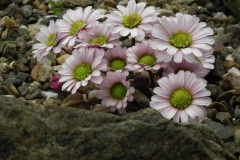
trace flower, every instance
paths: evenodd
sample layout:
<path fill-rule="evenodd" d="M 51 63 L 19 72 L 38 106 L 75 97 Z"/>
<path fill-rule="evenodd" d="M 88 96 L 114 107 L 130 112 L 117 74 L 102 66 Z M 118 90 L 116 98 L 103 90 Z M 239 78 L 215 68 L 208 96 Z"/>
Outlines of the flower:
<path fill-rule="evenodd" d="M 155 87 L 153 91 L 156 95 L 152 96 L 150 106 L 151 107 L 157 110 L 167 119 L 171 119 L 175 122 L 199 122 L 206 117 L 206 109 L 202 106 L 208 106 L 212 102 L 210 97 L 206 97 L 212 94 L 206 88 L 206 81 L 203 81 L 202 78 L 196 76 L 196 74 L 189 71 L 183 72 L 185 71 L 180 71 L 176 74 L 171 73 L 168 77 L 164 77 L 158 80 L 159 87 Z"/>
<path fill-rule="evenodd" d="M 59 34 L 57 34 L 57 27 L 54 21 L 52 19 L 48 27 L 44 26 L 43 25 L 40 29 L 40 32 L 36 34 L 35 38 L 40 42 L 33 45 L 32 47 L 34 50 L 32 53 L 34 54 L 34 58 L 37 57 L 37 59 L 40 63 L 44 63 L 46 61 L 47 57 L 48 54 L 52 51 L 55 53 L 59 53 L 61 50 L 61 46 L 58 45 L 59 40 L 60 40 Z"/>
<path fill-rule="evenodd" d="M 62 67 L 58 72 L 61 76 L 59 82 L 65 82 L 62 87 L 62 91 L 63 90 L 67 88 L 67 91 L 71 91 L 72 94 L 74 94 L 80 86 L 86 86 L 88 83 L 88 81 L 91 81 L 97 84 L 100 84 L 103 78 L 102 78 L 100 70 L 107 68 L 105 64 L 101 62 L 102 60 L 102 56 L 101 54 L 97 54 L 94 49 L 89 48 L 85 48 L 80 51 L 74 50 L 73 49 L 73 53 L 66 61 L 62 66 Z"/>
<path fill-rule="evenodd" d="M 160 19 L 160 24 L 153 25 L 152 32 L 153 37 L 158 38 L 153 41 L 151 45 L 153 49 L 157 49 L 163 51 L 161 55 L 161 60 L 168 62 L 173 58 L 176 63 L 181 63 L 183 59 L 187 60 L 190 63 L 194 61 L 193 56 L 197 57 L 202 57 L 202 50 L 211 50 L 214 43 L 214 39 L 210 36 L 213 35 L 213 31 L 210 27 L 205 27 L 207 23 L 201 22 L 199 24 L 199 17 L 193 16 L 187 14 L 183 15 L 182 13 L 177 13 L 175 17 L 165 17 L 165 16 Z"/>
<path fill-rule="evenodd" d="M 108 50 L 105 54 L 103 58 L 103 64 L 104 62 L 107 66 L 107 68 L 103 71 L 127 71 L 128 69 L 128 65 L 126 51 L 128 49 L 124 48 L 123 49 L 120 47 L 117 47 L 109 49 Z"/>
<path fill-rule="evenodd" d="M 133 99 L 132 93 L 133 94 L 135 90 L 134 88 L 130 86 L 130 82 L 128 81 L 126 81 L 126 77 L 128 74 L 128 72 L 108 72 L 106 76 L 103 80 L 101 84 L 99 86 L 100 90 L 98 96 L 99 99 L 102 99 L 101 103 L 107 107 L 111 107 L 110 108 L 111 111 L 115 111 L 117 109 L 120 114 L 126 114 L 126 109 L 125 109 L 127 105 L 127 101 L 132 101 Z"/>
<path fill-rule="evenodd" d="M 96 21 L 97 22 L 92 23 L 92 28 L 87 31 L 77 35 L 79 39 L 76 40 L 81 44 L 76 45 L 75 48 L 86 47 L 105 48 L 112 48 L 115 46 L 119 46 L 123 43 L 122 42 L 118 40 L 119 36 L 119 35 L 111 33 L 112 27 L 107 26 L 106 23 L 100 23 Z"/>
<path fill-rule="evenodd" d="M 62 83 L 59 82 L 59 79 L 62 77 L 59 75 L 55 75 L 57 76 L 54 76 L 50 84 L 50 86 L 53 90 L 55 92 L 60 92 L 62 87 Z"/>
<path fill-rule="evenodd" d="M 89 6 L 84 9 L 84 10 L 80 7 L 75 10 L 75 11 L 70 9 L 63 15 L 63 19 L 58 21 L 57 26 L 58 24 L 58 31 L 60 34 L 61 40 L 60 44 L 64 46 L 68 44 L 68 46 L 74 46 L 77 38 L 78 33 L 79 33 L 84 30 L 88 29 L 91 27 L 92 23 L 99 19 L 104 17 L 99 9 L 97 9 L 93 11 L 91 10 L 92 8 L 93 7 Z"/>
<path fill-rule="evenodd" d="M 156 12 L 155 7 L 150 6 L 145 8 L 146 4 L 147 3 L 138 3 L 136 4 L 135 0 L 130 0 L 128 3 L 127 7 L 121 6 L 122 5 L 117 5 L 117 7 L 119 11 L 114 11 L 107 15 L 105 16 L 109 19 L 106 20 L 107 23 L 116 27 L 112 30 L 112 33 L 118 33 L 122 36 L 126 36 L 130 34 L 132 36 L 131 37 L 135 38 L 135 36 L 137 40 L 141 40 L 145 37 L 145 33 L 149 33 L 151 31 L 152 27 L 150 23 L 155 21 L 157 18 L 158 13 Z"/>
<path fill-rule="evenodd" d="M 177 74 L 180 70 L 193 72 L 197 75 L 196 76 L 200 77 L 204 77 L 208 74 L 210 70 L 202 66 L 204 65 L 198 62 L 189 63 L 185 60 L 184 59 L 181 63 L 177 63 L 172 60 L 172 61 L 167 64 L 167 67 L 164 68 L 164 71 L 162 75 L 165 76 L 166 76 L 171 73 Z"/>
<path fill-rule="evenodd" d="M 202 57 L 195 57 L 195 60 L 203 65 L 203 67 L 210 69 L 213 69 L 214 67 L 213 63 L 215 62 L 215 58 L 213 54 L 213 50 L 214 52 L 213 48 L 212 50 L 208 50 L 204 51 L 204 50 L 202 51 L 203 55 Z"/>
<path fill-rule="evenodd" d="M 127 50 L 127 59 L 129 63 L 129 69 L 131 70 L 135 70 L 139 72 L 143 71 L 144 70 L 151 70 L 156 71 L 160 69 L 161 68 L 166 66 L 166 63 L 163 62 L 159 60 L 160 51 L 152 49 L 150 45 L 151 41 L 144 41 L 140 43 L 136 43 L 136 45 L 132 47 Z"/>

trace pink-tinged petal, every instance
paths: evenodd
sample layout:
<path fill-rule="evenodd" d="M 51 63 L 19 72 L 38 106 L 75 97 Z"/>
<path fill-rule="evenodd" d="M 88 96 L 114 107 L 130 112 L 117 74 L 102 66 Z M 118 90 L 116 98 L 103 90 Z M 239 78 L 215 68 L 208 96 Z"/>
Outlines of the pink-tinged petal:
<path fill-rule="evenodd" d="M 167 49 L 168 54 L 173 55 L 178 53 L 175 52 L 179 51 L 179 49 L 173 46 L 169 46 Z"/>
<path fill-rule="evenodd" d="M 179 63 L 181 63 L 183 59 L 183 53 L 179 50 L 173 55 L 174 57 L 174 62 Z"/>
<path fill-rule="evenodd" d="M 205 50 L 211 50 L 212 48 L 210 45 L 206 44 L 192 44 L 191 47 L 193 47 Z"/>
<path fill-rule="evenodd" d="M 188 115 L 186 111 L 185 110 L 181 112 L 181 122 L 184 123 L 184 122 L 188 122 Z"/>
<path fill-rule="evenodd" d="M 170 44 L 165 42 L 166 43 L 162 43 L 162 41 L 160 40 L 155 40 L 151 43 L 151 47 L 154 49 L 157 49 L 162 51 L 163 50 L 168 49 L 166 48 L 171 47 L 171 45 Z"/>
<path fill-rule="evenodd" d="M 130 0 L 128 3 L 127 7 L 128 13 L 128 14 L 132 14 L 136 12 L 136 6 L 137 6 L 135 1 Z"/>
<path fill-rule="evenodd" d="M 152 25 L 145 23 L 144 24 L 140 24 L 139 27 L 140 28 L 144 30 L 147 30 L 148 31 L 152 29 Z"/>
<path fill-rule="evenodd" d="M 127 9 L 123 6 L 119 5 L 117 5 L 117 10 L 118 8 L 120 12 L 124 15 L 128 15 L 129 14 Z"/>
<path fill-rule="evenodd" d="M 151 33 L 154 37 L 164 40 L 168 42 L 170 38 L 170 34 L 167 32 L 166 31 L 161 25 L 157 24 L 155 24 L 152 29 Z"/>
<path fill-rule="evenodd" d="M 119 107 L 118 112 L 123 115 L 126 114 L 126 109 L 124 108 L 120 108 Z"/>
<path fill-rule="evenodd" d="M 141 14 L 144 9 L 146 5 L 146 3 L 140 2 L 141 3 L 137 3 L 136 8 L 136 13 Z"/>
<path fill-rule="evenodd" d="M 203 37 L 205 38 L 197 39 L 193 39 L 195 44 L 202 43 L 204 43 L 212 45 L 216 42 L 215 41 L 213 38 L 207 37 Z"/>
<path fill-rule="evenodd" d="M 123 29 L 125 30 L 121 30 L 120 33 L 121 36 L 127 36 L 130 32 L 130 30 L 128 29 Z"/>
<path fill-rule="evenodd" d="M 200 57 L 202 56 L 202 53 L 199 49 L 195 48 L 191 48 L 192 52 L 195 56 Z"/>
<path fill-rule="evenodd" d="M 175 108 L 171 107 L 168 107 L 161 109 L 160 112 L 165 118 L 169 119 L 173 118 L 173 117 L 178 110 Z"/>
<path fill-rule="evenodd" d="M 185 111 L 178 110 L 173 117 L 173 121 L 179 123 L 181 115 L 183 114 L 181 113 Z"/>
<path fill-rule="evenodd" d="M 76 80 L 72 79 L 70 80 L 69 80 L 63 84 L 62 89 L 62 91 L 67 88 L 67 87 L 73 83 L 75 83 L 75 81 Z"/>
<path fill-rule="evenodd" d="M 150 103 L 150 107 L 151 107 L 157 110 L 162 109 L 168 107 L 172 106 L 169 104 L 171 103 L 165 102 L 163 103 L 162 101 L 161 103 L 158 101 L 151 101 Z"/>
<path fill-rule="evenodd" d="M 138 35 L 136 36 L 136 40 L 141 41 L 144 39 L 145 35 L 144 31 L 140 28 L 137 28 Z"/>
<path fill-rule="evenodd" d="M 72 75 L 64 75 L 63 77 L 62 75 L 59 81 L 60 82 L 64 82 L 74 78 Z M 61 74 L 61 72 L 58 73 Z"/>
<path fill-rule="evenodd" d="M 92 76 L 91 79 L 91 81 L 97 84 L 100 84 L 102 82 L 103 78 L 100 76 L 96 77 L 98 76 Z"/>
<path fill-rule="evenodd" d="M 138 29 L 134 28 L 132 29 L 131 30 L 131 37 L 136 37 L 138 34 L 137 30 Z"/>
<path fill-rule="evenodd" d="M 194 98 L 192 102 L 192 105 L 196 105 L 207 106 L 211 104 L 212 102 L 211 98 L 207 97 L 201 97 L 203 98 L 198 97 L 200 98 Z"/>
<path fill-rule="evenodd" d="M 193 95 L 193 98 L 205 97 L 206 96 L 211 96 L 211 92 L 207 90 L 201 90 L 199 91 Z"/>
<path fill-rule="evenodd" d="M 192 49 L 190 48 L 182 48 L 181 51 L 185 54 L 192 54 Z"/>
<path fill-rule="evenodd" d="M 213 35 L 213 30 L 210 28 L 204 28 L 200 30 L 200 31 L 193 34 L 192 35 L 193 39 L 198 39 L 211 35 Z"/>
<path fill-rule="evenodd" d="M 80 84 L 82 83 L 78 82 L 74 84 L 76 85 L 73 86 L 71 93 L 72 91 L 72 94 L 76 93 L 76 92 L 80 86 Z"/>

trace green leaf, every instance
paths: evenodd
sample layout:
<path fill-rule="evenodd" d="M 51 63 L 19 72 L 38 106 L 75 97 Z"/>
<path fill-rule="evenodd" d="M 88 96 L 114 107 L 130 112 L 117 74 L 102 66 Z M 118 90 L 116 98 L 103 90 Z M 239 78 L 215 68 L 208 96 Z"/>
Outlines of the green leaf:
<path fill-rule="evenodd" d="M 48 4 L 48 6 L 54 7 L 55 6 L 55 2 L 54 1 L 50 1 Z"/>
<path fill-rule="evenodd" d="M 53 11 L 54 14 L 58 16 L 61 14 L 61 9 L 59 8 L 55 8 Z"/>
<path fill-rule="evenodd" d="M 57 7 L 61 7 L 63 4 L 63 2 L 58 2 L 54 5 Z"/>

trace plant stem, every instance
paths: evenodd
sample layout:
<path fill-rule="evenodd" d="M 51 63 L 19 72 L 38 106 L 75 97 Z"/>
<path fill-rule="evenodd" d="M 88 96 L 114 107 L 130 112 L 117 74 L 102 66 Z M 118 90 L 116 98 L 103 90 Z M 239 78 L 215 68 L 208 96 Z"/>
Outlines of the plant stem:
<path fill-rule="evenodd" d="M 149 75 L 150 80 L 152 88 L 155 88 L 156 86 L 156 85 L 153 74 L 151 71 L 152 70 L 147 70 L 147 71 Z"/>

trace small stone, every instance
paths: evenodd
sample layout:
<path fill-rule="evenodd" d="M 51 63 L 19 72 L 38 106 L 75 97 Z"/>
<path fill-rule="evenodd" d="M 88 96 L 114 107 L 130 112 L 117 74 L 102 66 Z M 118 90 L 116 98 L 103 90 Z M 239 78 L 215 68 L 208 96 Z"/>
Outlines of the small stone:
<path fill-rule="evenodd" d="M 17 60 L 19 61 L 14 61 L 9 64 L 10 69 L 15 72 L 25 72 L 29 71 L 29 68 L 28 67 L 24 65 L 25 64 L 21 62 L 23 61 Z"/>
<path fill-rule="evenodd" d="M 234 136 L 234 129 L 233 131 L 234 127 L 232 125 L 226 126 L 223 125 L 223 124 L 209 120 L 205 120 L 202 122 L 214 130 L 219 134 L 220 138 L 222 138 L 224 140 L 229 140 L 233 138 Z"/>
<path fill-rule="evenodd" d="M 4 95 L 12 95 L 18 98 L 22 96 L 21 95 L 12 83 L 5 85 L 0 87 L 1 92 L 2 91 Z"/>
<path fill-rule="evenodd" d="M 215 116 L 218 112 L 215 108 L 207 108 L 206 110 L 207 114 L 207 118 L 208 118 L 212 120 L 214 120 Z"/>
<path fill-rule="evenodd" d="M 0 72 L 4 74 L 5 73 L 9 73 L 9 67 L 7 63 L 2 63 L 1 61 L 0 66 Z"/>
<path fill-rule="evenodd" d="M 235 109 L 234 116 L 236 119 L 240 118 L 240 106 L 238 104 Z"/>
<path fill-rule="evenodd" d="M 22 14 L 24 18 L 29 18 L 32 14 L 32 7 L 34 6 L 30 5 L 25 5 L 21 7 L 22 11 Z"/>
<path fill-rule="evenodd" d="M 65 61 L 71 56 L 68 54 L 64 54 L 60 56 L 61 57 L 56 58 L 57 63 L 63 65 L 61 64 L 65 63 Z"/>
<path fill-rule="evenodd" d="M 224 92 L 222 88 L 221 87 L 214 84 L 207 84 L 206 89 L 210 91 L 211 92 L 211 96 L 214 100 L 215 99 L 221 94 Z"/>
<path fill-rule="evenodd" d="M 44 103 L 43 101 L 43 105 L 47 106 L 48 105 L 57 105 L 57 106 L 61 104 L 61 100 L 55 97 L 49 97 L 49 99 L 48 97 Z"/>
<path fill-rule="evenodd" d="M 7 37 L 10 38 L 17 39 L 15 38 L 19 37 L 18 33 L 13 29 L 12 29 L 8 32 Z"/>
<path fill-rule="evenodd" d="M 19 79 L 13 78 L 15 79 L 7 79 L 1 84 L 3 85 L 12 84 L 16 87 L 17 87 L 21 86 L 23 81 Z"/>
<path fill-rule="evenodd" d="M 16 29 L 17 33 L 21 36 L 22 35 L 27 35 L 29 33 L 28 29 L 24 28 L 18 28 L 20 29 Z"/>
<path fill-rule="evenodd" d="M 2 17 L 7 16 L 12 17 L 18 9 L 18 6 L 14 4 L 12 4 L 8 5 L 8 6 L 0 15 Z"/>
<path fill-rule="evenodd" d="M 52 67 L 47 65 L 43 65 L 38 63 L 33 69 L 31 73 L 31 77 L 35 80 L 41 82 L 46 82 L 50 77 L 51 74 L 52 76 L 53 71 Z"/>
<path fill-rule="evenodd" d="M 232 117 L 229 112 L 218 112 L 216 115 L 216 120 L 221 121 L 219 122 L 223 122 L 225 120 L 230 120 Z"/>
<path fill-rule="evenodd" d="M 117 4 L 116 1 L 112 0 L 105 0 L 104 3 L 105 5 L 109 7 L 116 8 Z"/>
<path fill-rule="evenodd" d="M 11 29 L 16 28 L 20 28 L 20 25 L 18 24 L 12 19 L 7 16 L 5 16 L 4 18 L 3 16 L 5 26 L 10 30 Z"/>
<path fill-rule="evenodd" d="M 29 91 L 25 97 L 25 98 L 29 100 L 36 99 L 41 97 L 41 83 L 36 81 L 35 81 L 31 83 L 28 88 Z"/>
<path fill-rule="evenodd" d="M 89 103 L 83 100 L 82 94 L 77 92 L 78 93 L 68 95 L 63 101 L 60 106 L 63 107 L 72 107 L 74 108 L 85 109 L 89 110 L 90 108 L 90 107 Z"/>
<path fill-rule="evenodd" d="M 150 99 L 145 95 L 143 93 L 136 89 L 134 93 L 132 94 L 134 98 L 134 99 L 137 103 L 138 107 L 142 108 L 146 108 L 150 107 Z"/>
<path fill-rule="evenodd" d="M 26 83 L 25 82 L 22 86 L 18 87 L 18 90 L 22 96 L 25 96 L 28 92 L 29 91 L 28 88 L 28 84 Z"/>
<path fill-rule="evenodd" d="M 220 111 L 227 112 L 228 110 L 227 106 L 226 106 L 223 104 L 219 102 L 212 102 L 208 107 L 207 105 L 207 109 L 214 108 L 220 112 Z"/>
<path fill-rule="evenodd" d="M 17 76 L 16 74 L 16 79 L 21 79 L 19 80 L 26 81 L 30 76 L 31 75 L 23 72 L 22 72 L 18 72 Z"/>

